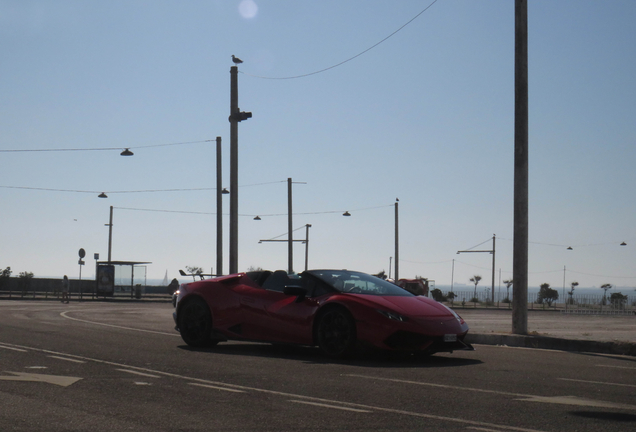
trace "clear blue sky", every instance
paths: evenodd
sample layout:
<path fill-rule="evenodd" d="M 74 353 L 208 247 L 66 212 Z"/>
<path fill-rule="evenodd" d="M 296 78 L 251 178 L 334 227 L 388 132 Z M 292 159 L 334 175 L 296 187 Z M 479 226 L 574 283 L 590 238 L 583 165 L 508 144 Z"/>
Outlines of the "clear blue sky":
<path fill-rule="evenodd" d="M 215 267 L 215 144 L 202 141 L 223 138 L 225 186 L 229 187 L 229 94 L 231 55 L 240 56 L 239 106 L 254 117 L 239 125 L 239 210 L 240 216 L 239 270 L 255 265 L 273 270 L 287 268 L 286 244 L 257 242 L 287 233 L 287 178 L 306 183 L 294 185 L 294 229 L 310 223 L 310 268 L 351 268 L 372 273 L 387 270 L 394 251 L 394 201 L 400 199 L 400 277 L 427 276 L 439 285 L 466 284 L 475 273 L 484 276 L 481 285 L 490 286 L 491 258 L 490 254 L 455 254 L 497 236 L 496 283 L 512 276 L 514 84 L 514 0 L 440 0 L 392 37 L 357 58 L 321 73 L 294 79 L 263 79 L 294 77 L 325 69 L 358 55 L 390 35 L 430 5 L 433 0 L 281 1 L 90 1 L 0 0 L 0 222 L 0 266 L 42 277 L 78 276 L 77 250 L 84 247 L 90 265 L 94 253 L 107 258 L 109 206 L 114 206 L 113 251 L 114 260 L 151 261 L 148 278 L 176 277 L 184 266 Z M 558 288 L 575 280 L 584 288 L 610 283 L 632 290 L 636 285 L 636 103 L 636 26 L 636 1 L 534 0 L 529 2 L 530 286 L 546 282 Z M 117 148 L 113 151 L 9 152 L 5 150 Z M 295 244 L 295 270 L 304 267 L 304 245 Z M 228 266 L 228 216 L 225 217 L 225 270 Z M 135 156 L 121 157 L 119 152 L 129 146 Z M 185 188 L 179 192 L 138 192 Z M 187 212 L 141 211 L 129 208 Z M 91 264 L 82 274 L 92 276 Z M 489 240 L 477 249 L 490 249 Z M 96 197 L 103 190 L 109 199 Z"/>

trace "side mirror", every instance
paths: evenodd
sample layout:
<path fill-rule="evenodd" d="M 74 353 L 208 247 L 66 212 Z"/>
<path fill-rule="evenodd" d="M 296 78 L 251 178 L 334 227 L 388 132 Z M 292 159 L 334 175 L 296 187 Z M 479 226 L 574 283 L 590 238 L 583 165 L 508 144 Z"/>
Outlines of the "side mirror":
<path fill-rule="evenodd" d="M 304 288 L 300 286 L 285 286 L 284 289 L 283 293 L 286 295 L 295 296 L 297 296 L 296 301 L 298 303 L 302 302 L 305 298 L 307 294 L 307 290 Z"/>

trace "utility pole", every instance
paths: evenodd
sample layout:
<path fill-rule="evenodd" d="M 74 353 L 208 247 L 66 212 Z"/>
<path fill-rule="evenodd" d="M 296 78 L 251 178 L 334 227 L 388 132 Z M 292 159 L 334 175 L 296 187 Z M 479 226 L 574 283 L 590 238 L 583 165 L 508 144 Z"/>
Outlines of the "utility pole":
<path fill-rule="evenodd" d="M 494 304 L 494 298 L 495 276 L 495 246 L 496 236 L 494 233 L 492 239 L 493 244 L 492 246 L 492 250 L 465 250 L 457 251 L 457 254 L 464 253 L 489 253 L 493 255 L 492 264 L 492 278 L 491 295 L 491 299 Z M 454 269 L 454 259 L 453 261 L 453 271 Z"/>
<path fill-rule="evenodd" d="M 238 122 L 245 120 L 252 117 L 252 112 L 241 112 L 238 106 L 238 66 L 232 66 L 230 70 L 231 78 L 231 101 L 229 121 L 230 121 L 230 220 L 229 273 L 233 274 L 238 272 Z"/>
<path fill-rule="evenodd" d="M 395 257 L 394 266 L 395 264 L 394 279 L 395 281 L 399 280 L 399 223 L 398 204 L 398 200 L 396 197 L 395 208 Z"/>
<path fill-rule="evenodd" d="M 493 238 L 492 257 L 492 287 L 491 300 L 494 305 L 495 281 L 495 246 L 496 236 L 497 235 L 493 234 Z"/>
<path fill-rule="evenodd" d="M 309 270 L 308 269 L 308 257 L 309 237 L 309 228 L 313 225 L 309 224 L 306 224 L 306 233 L 305 242 L 306 246 L 305 251 L 305 271 Z"/>
<path fill-rule="evenodd" d="M 223 220 L 222 209 L 222 156 L 221 137 L 217 137 L 216 140 L 216 192 L 217 222 L 216 245 L 216 260 L 217 276 L 221 276 L 223 273 L 223 231 L 222 224 Z"/>
<path fill-rule="evenodd" d="M 515 91 L 514 174 L 514 199 L 513 282 L 512 317 L 512 333 L 524 335 L 528 333 L 527 318 L 528 268 L 528 142 L 528 55 L 527 40 L 528 36 L 527 15 L 527 0 L 515 0 Z"/>
<path fill-rule="evenodd" d="M 111 261 L 112 241 L 112 237 L 113 217 L 113 206 L 110 206 L 110 210 L 109 225 L 108 223 L 109 229 L 108 250 L 108 264 L 110 265 Z"/>
<path fill-rule="evenodd" d="M 292 222 L 292 179 L 288 177 L 287 181 L 288 189 L 288 274 L 293 274 L 293 239 L 292 235 L 293 231 Z"/>

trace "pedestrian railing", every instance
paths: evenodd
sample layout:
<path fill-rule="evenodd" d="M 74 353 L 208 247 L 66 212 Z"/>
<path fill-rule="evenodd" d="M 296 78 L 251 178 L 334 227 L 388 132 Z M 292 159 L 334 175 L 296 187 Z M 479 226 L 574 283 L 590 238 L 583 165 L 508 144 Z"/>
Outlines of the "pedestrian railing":
<path fill-rule="evenodd" d="M 550 310 L 559 311 L 564 313 L 581 314 L 624 315 L 636 314 L 636 295 L 624 295 L 619 299 L 609 296 L 584 294 L 566 295 L 566 299 L 559 299 L 552 301 L 542 300 L 538 293 L 528 294 L 527 302 L 529 310 Z M 508 293 L 495 292 L 494 299 L 491 292 L 479 291 L 447 291 L 429 295 L 434 299 L 454 308 L 487 308 L 512 309 L 512 290 Z"/>

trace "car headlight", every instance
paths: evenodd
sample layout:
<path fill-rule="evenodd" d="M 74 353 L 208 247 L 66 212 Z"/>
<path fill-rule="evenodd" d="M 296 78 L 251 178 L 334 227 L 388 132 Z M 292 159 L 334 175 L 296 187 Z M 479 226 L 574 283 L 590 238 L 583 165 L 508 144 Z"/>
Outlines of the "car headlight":
<path fill-rule="evenodd" d="M 457 319 L 460 324 L 464 324 L 465 322 L 455 311 L 445 305 L 441 303 L 439 304 L 441 305 L 445 308 Z"/>
<path fill-rule="evenodd" d="M 409 321 L 408 317 L 404 316 L 392 311 L 380 310 L 375 310 L 387 318 L 398 321 L 403 322 Z"/>

